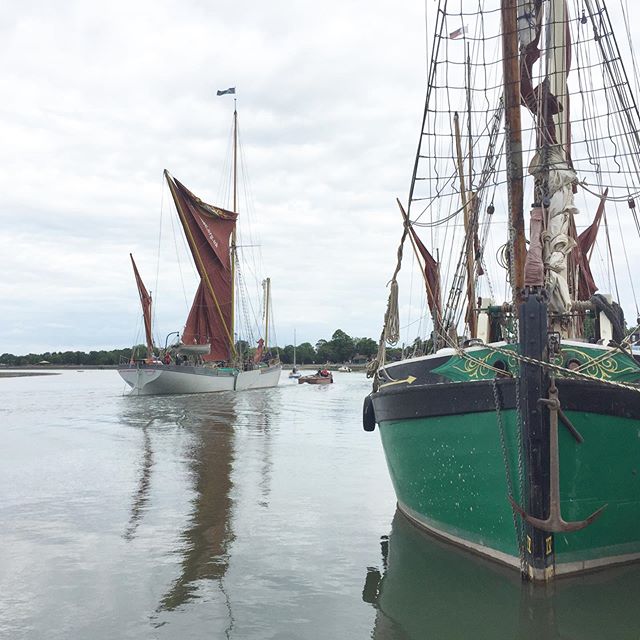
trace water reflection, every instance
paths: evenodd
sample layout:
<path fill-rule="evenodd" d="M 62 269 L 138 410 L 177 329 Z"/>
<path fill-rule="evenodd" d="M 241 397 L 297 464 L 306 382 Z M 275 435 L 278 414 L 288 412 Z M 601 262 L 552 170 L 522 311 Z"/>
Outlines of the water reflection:
<path fill-rule="evenodd" d="M 272 425 L 279 421 L 281 403 L 279 397 L 271 390 L 267 392 L 258 391 L 248 394 L 242 394 L 236 397 L 238 420 L 238 427 L 246 428 L 250 434 L 256 436 L 255 440 L 260 450 L 257 457 L 261 462 L 258 484 L 260 494 L 259 507 L 268 508 L 273 470 L 273 460 Z"/>
<path fill-rule="evenodd" d="M 460 638 L 489 639 L 512 638 L 531 639 L 567 639 L 636 638 L 640 627 L 640 608 L 636 605 L 640 594 L 640 569 L 637 565 L 597 572 L 577 578 L 564 578 L 546 587 L 521 583 L 517 573 L 448 546 L 424 534 L 407 521 L 399 512 L 395 514 L 389 539 L 382 538 L 380 567 L 368 567 L 362 597 L 377 609 L 372 638 L 379 640 L 392 640 Z"/>
<path fill-rule="evenodd" d="M 143 447 L 142 460 L 140 466 L 140 475 L 138 483 L 138 487 L 134 495 L 129 522 L 123 536 L 128 541 L 133 539 L 145 509 L 148 500 L 151 476 L 151 471 L 153 464 L 153 453 L 151 444 L 150 427 L 153 423 L 155 419 L 153 418 L 144 422 L 142 426 L 143 440 Z"/>
<path fill-rule="evenodd" d="M 181 556 L 179 574 L 161 598 L 156 611 L 174 611 L 189 602 L 207 582 L 214 581 L 224 596 L 228 608 L 230 608 L 223 582 L 229 563 L 229 547 L 234 537 L 232 527 L 232 475 L 234 456 L 234 428 L 237 414 L 233 395 L 215 394 L 189 397 L 177 396 L 150 399 L 134 398 L 123 416 L 123 421 L 142 430 L 142 458 L 137 489 L 132 500 L 129 522 L 124 535 L 125 539 L 132 540 L 147 508 L 154 460 L 151 436 L 167 429 L 179 429 L 182 441 L 187 443 L 180 457 L 186 464 L 190 489 L 193 494 L 185 528 L 180 533 L 176 552 Z"/>

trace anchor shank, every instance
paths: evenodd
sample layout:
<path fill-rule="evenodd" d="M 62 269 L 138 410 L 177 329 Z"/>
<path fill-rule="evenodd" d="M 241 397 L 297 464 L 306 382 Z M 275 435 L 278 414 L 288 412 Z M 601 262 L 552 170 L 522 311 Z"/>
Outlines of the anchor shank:
<path fill-rule="evenodd" d="M 550 494 L 549 505 L 549 519 L 553 521 L 555 518 L 560 519 L 559 452 L 558 437 L 558 413 L 559 409 L 558 392 L 552 379 L 549 395 L 550 402 L 549 405 L 550 422 L 549 439 L 549 456 L 550 460 L 549 469 Z"/>

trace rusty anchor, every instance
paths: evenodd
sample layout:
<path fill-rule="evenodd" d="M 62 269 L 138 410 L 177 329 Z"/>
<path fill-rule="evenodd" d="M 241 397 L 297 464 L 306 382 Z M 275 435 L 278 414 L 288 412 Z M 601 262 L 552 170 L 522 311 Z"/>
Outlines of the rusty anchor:
<path fill-rule="evenodd" d="M 585 519 L 580 521 L 568 522 L 562 519 L 560 503 L 559 445 L 558 444 L 558 418 L 560 414 L 563 423 L 569 430 L 579 443 L 583 441 L 581 436 L 562 412 L 554 379 L 552 377 L 549 392 L 549 399 L 540 398 L 539 402 L 547 406 L 550 412 L 550 487 L 549 516 L 545 519 L 536 518 L 530 515 L 509 496 L 512 506 L 523 518 L 527 522 L 538 529 L 548 532 L 571 532 L 580 530 L 586 527 L 598 518 L 607 506 L 606 504 L 599 508 Z"/>

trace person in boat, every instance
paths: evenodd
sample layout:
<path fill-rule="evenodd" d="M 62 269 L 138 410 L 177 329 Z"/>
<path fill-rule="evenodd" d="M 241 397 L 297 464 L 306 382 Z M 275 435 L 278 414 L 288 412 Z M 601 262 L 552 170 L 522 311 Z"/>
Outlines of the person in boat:
<path fill-rule="evenodd" d="M 323 377 L 328 377 L 330 376 L 330 372 L 326 369 L 323 369 L 319 371 L 319 375 Z"/>

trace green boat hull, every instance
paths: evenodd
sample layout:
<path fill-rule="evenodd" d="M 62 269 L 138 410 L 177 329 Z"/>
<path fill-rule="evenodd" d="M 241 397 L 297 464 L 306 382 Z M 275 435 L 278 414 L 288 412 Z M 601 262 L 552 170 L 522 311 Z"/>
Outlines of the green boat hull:
<path fill-rule="evenodd" d="M 503 443 L 496 411 L 485 411 L 379 421 L 379 427 L 384 451 L 400 509 L 417 524 L 450 541 L 514 567 L 521 567 L 519 540 L 520 516 L 510 507 L 509 494 L 519 504 L 523 503 L 520 493 L 523 480 L 518 455 L 518 439 L 515 409 L 506 409 L 500 412 L 504 436 Z M 565 428 L 559 431 L 561 505 L 563 518 L 568 521 L 581 520 L 605 504 L 607 508 L 596 521 L 581 531 L 553 535 L 556 574 L 572 573 L 640 559 L 640 421 L 633 418 L 580 411 L 566 411 L 567 415 L 585 440 L 580 444 Z"/>

